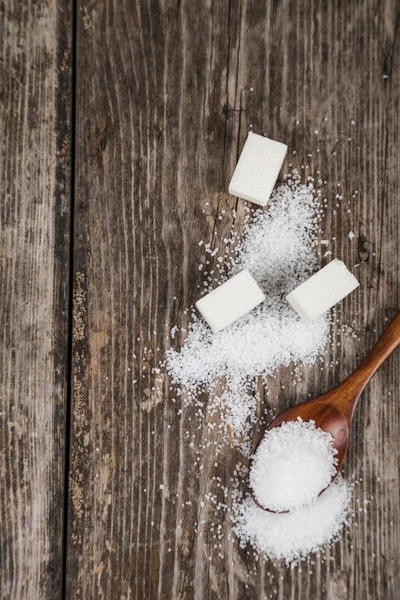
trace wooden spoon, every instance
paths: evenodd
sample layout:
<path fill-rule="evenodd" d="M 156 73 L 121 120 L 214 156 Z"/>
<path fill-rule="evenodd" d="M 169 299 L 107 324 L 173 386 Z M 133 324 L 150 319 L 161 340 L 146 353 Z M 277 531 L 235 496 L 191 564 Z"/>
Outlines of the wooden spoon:
<path fill-rule="evenodd" d="M 337 450 L 337 470 L 333 480 L 343 465 L 348 450 L 350 439 L 350 432 L 353 415 L 360 396 L 369 381 L 381 365 L 400 344 L 400 311 L 396 316 L 372 350 L 362 362 L 360 366 L 339 386 L 317 398 L 305 402 L 291 408 L 280 414 L 271 422 L 266 431 L 278 427 L 284 422 L 296 420 L 300 417 L 303 421 L 315 421 L 316 426 L 332 434 L 334 438 L 334 445 Z M 263 509 L 257 500 L 252 492 L 254 501 Z M 262 442 L 263 435 L 255 448 Z"/>

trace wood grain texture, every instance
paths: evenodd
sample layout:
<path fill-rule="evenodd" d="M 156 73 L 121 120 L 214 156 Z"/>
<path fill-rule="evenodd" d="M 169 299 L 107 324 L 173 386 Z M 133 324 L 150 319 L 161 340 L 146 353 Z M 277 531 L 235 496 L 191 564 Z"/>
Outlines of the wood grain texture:
<path fill-rule="evenodd" d="M 0 597 L 9 600 L 57 599 L 61 597 L 62 589 L 65 415 L 67 384 L 68 295 L 70 212 L 70 144 L 72 11 L 69 3 L 59 0 L 43 0 L 38 2 L 4 2 L 0 5 L 0 350 Z"/>
<path fill-rule="evenodd" d="M 285 168 L 318 174 L 327 182 L 328 209 L 322 227 L 335 255 L 357 269 L 362 286 L 343 302 L 333 334 L 338 341 L 329 354 L 336 367 L 304 369 L 304 384 L 290 389 L 290 370 L 283 370 L 272 384 L 274 405 L 281 410 L 311 394 L 319 395 L 346 377 L 375 342 L 399 306 L 399 7 L 395 0 L 342 2 L 282 0 L 252 3 L 241 0 L 207 1 L 107 0 L 103 3 L 79 0 L 77 27 L 77 125 L 74 296 L 73 408 L 72 415 L 67 592 L 68 598 L 127 598 L 290 599 L 397 599 L 399 584 L 399 355 L 393 355 L 377 374 L 364 395 L 352 426 L 354 437 L 347 464 L 347 476 L 360 479 L 355 500 L 374 497 L 367 514 L 361 513 L 339 543 L 311 568 L 290 570 L 257 560 L 231 537 L 229 517 L 210 503 L 199 505 L 207 492 L 222 497 L 216 476 L 228 486 L 238 456 L 228 447 L 216 462 L 211 448 L 205 449 L 200 473 L 189 447 L 188 435 L 198 445 L 210 434 L 195 425 L 195 408 L 179 406 L 163 373 L 163 394 L 156 393 L 152 371 L 171 343 L 169 332 L 173 325 L 186 328 L 189 316 L 183 312 L 197 299 L 202 279 L 197 267 L 201 257 L 200 239 L 214 244 L 233 227 L 242 231 L 245 203 L 238 201 L 236 219 L 231 214 L 236 201 L 225 193 L 248 128 L 289 144 Z M 220 526 L 225 534 L 219 546 L 211 529 Z M 336 201 L 338 182 L 344 199 Z"/>

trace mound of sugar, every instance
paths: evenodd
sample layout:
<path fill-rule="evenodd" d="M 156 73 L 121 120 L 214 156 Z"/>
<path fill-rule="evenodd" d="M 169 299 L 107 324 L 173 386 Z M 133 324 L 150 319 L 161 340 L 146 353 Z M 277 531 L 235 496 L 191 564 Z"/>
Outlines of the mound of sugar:
<path fill-rule="evenodd" d="M 301 322 L 291 308 L 282 301 L 277 302 L 268 297 L 265 302 L 235 324 L 215 335 L 211 333 L 207 325 L 197 319 L 192 322 L 191 330 L 183 347 L 179 352 L 172 349 L 168 351 L 167 368 L 174 382 L 188 387 L 202 385 L 212 386 L 219 377 L 225 376 L 229 383 L 252 378 L 262 375 L 271 375 L 279 366 L 301 361 L 308 364 L 313 364 L 326 345 L 328 333 L 328 324 L 324 318 L 309 323 Z"/>
<path fill-rule="evenodd" d="M 273 511 L 280 512 L 296 510 L 314 501 L 320 492 L 327 487 L 336 472 L 335 465 L 338 461 L 335 457 L 334 439 L 332 435 L 316 427 L 314 422 L 299 421 L 287 422 L 278 427 L 266 432 L 253 458 L 250 473 L 250 483 L 254 496 L 259 504 L 265 508 Z"/>
<path fill-rule="evenodd" d="M 237 498 L 234 505 L 235 517 L 235 522 L 234 530 L 239 539 L 240 547 L 245 547 L 249 543 L 255 551 L 271 559 L 283 559 L 288 566 L 293 565 L 319 549 L 337 539 L 344 525 L 348 520 L 351 495 L 350 487 L 339 475 L 328 489 L 311 504 L 298 510 L 284 514 L 278 514 L 265 511 L 257 506 L 250 496 L 244 499 Z"/>

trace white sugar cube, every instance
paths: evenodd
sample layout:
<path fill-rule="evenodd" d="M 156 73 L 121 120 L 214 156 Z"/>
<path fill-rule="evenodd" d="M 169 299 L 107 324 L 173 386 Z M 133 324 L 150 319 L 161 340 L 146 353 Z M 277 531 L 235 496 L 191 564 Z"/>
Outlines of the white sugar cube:
<path fill-rule="evenodd" d="M 341 300 L 359 286 L 359 283 L 352 273 L 348 270 L 343 262 L 337 259 L 335 259 L 307 280 L 286 296 L 286 299 L 289 303 L 296 311 L 300 317 L 306 320 L 313 320 L 320 316 Z"/>
<path fill-rule="evenodd" d="M 263 301 L 265 297 L 262 291 L 248 270 L 244 270 L 239 273 L 202 298 L 196 303 L 196 307 L 207 322 L 214 333 L 216 333 L 239 319 L 254 308 Z"/>
<path fill-rule="evenodd" d="M 232 179 L 229 186 L 229 193 L 238 197 L 263 206 L 267 205 L 280 171 L 287 152 L 287 145 L 250 132 L 249 132 L 247 139 L 234 172 Z"/>

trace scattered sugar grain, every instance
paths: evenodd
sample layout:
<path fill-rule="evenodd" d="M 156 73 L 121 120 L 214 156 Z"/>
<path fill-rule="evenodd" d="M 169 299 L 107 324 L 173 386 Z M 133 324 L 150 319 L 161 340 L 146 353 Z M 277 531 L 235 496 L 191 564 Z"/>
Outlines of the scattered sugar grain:
<path fill-rule="evenodd" d="M 265 395 L 271 398 L 266 377 L 273 374 L 282 365 L 290 365 L 294 373 L 301 363 L 310 364 L 319 363 L 329 339 L 329 320 L 325 317 L 310 324 L 301 324 L 283 300 L 285 294 L 310 276 L 317 269 L 316 241 L 325 201 L 314 188 L 311 177 L 305 185 L 295 176 L 289 179 L 273 193 L 268 211 L 258 210 L 245 217 L 245 233 L 242 239 L 233 231 L 230 238 L 224 238 L 225 250 L 225 262 L 221 282 L 247 267 L 267 295 L 266 311 L 256 310 L 216 336 L 211 335 L 206 325 L 193 312 L 186 341 L 180 351 L 169 350 L 164 364 L 172 379 L 171 387 L 178 401 L 195 405 L 195 415 L 186 419 L 191 423 L 185 434 L 192 453 L 197 453 L 194 463 L 203 473 L 205 455 L 218 457 L 226 443 L 236 446 L 249 457 L 251 449 L 251 428 L 255 421 L 258 398 L 258 382 L 260 376 L 265 385 Z M 295 536 L 283 555 L 275 541 L 249 535 L 254 522 L 247 523 L 243 499 L 236 494 L 238 488 L 248 476 L 246 467 L 239 461 L 227 488 L 223 486 L 221 478 L 210 478 L 219 495 L 205 494 L 203 503 L 208 502 L 221 516 L 230 515 L 241 544 L 250 543 L 254 555 L 262 553 L 272 558 L 283 557 L 289 565 L 305 557 L 309 553 L 334 539 L 334 534 L 317 535 L 317 531 L 305 541 Z M 219 417 L 213 428 L 203 427 L 211 419 L 214 410 Z M 251 348 L 260 343 L 261 356 Z M 292 535 L 289 522 L 289 534 L 286 529 L 281 530 L 282 536 Z M 213 528 L 217 549 L 219 532 Z M 205 243 L 204 247 L 211 255 L 211 246 Z M 207 392 L 208 402 L 204 403 L 203 391 Z M 198 440 L 199 432 L 203 432 L 200 445 Z M 279 535 L 274 525 L 272 534 Z M 318 498 L 316 517 L 320 511 Z M 262 518 L 268 513 L 262 511 Z"/>
<path fill-rule="evenodd" d="M 313 364 L 327 345 L 329 329 L 328 319 L 324 316 L 312 322 L 302 322 L 284 300 L 286 294 L 309 277 L 317 267 L 317 257 L 312 245 L 316 238 L 317 223 L 316 210 L 319 206 L 314 196 L 312 184 L 301 184 L 298 179 L 290 179 L 276 190 L 272 196 L 268 211 L 256 210 L 246 226 L 243 240 L 236 245 L 236 256 L 228 262 L 227 278 L 247 268 L 262 289 L 266 297 L 264 303 L 235 323 L 214 336 L 204 321 L 197 317 L 193 317 L 185 343 L 180 350 L 168 349 L 166 360 L 166 367 L 175 385 L 182 385 L 191 390 L 198 390 L 202 387 L 210 391 L 221 377 L 225 377 L 227 386 L 236 398 L 238 412 L 241 406 L 240 395 L 245 386 L 259 376 L 265 377 L 272 374 L 282 365 L 297 363 Z M 249 414 L 248 405 L 244 410 Z"/>

